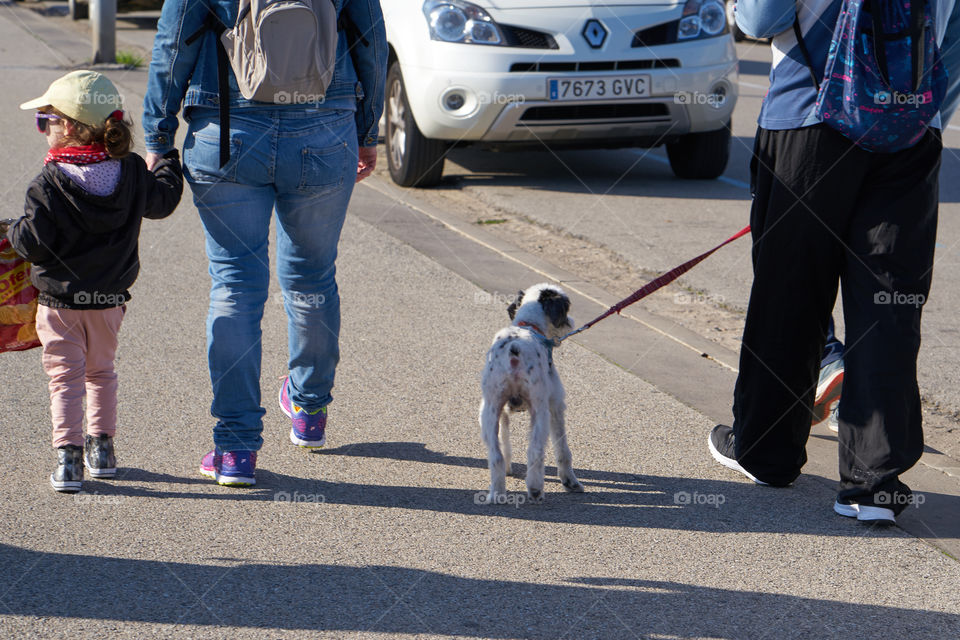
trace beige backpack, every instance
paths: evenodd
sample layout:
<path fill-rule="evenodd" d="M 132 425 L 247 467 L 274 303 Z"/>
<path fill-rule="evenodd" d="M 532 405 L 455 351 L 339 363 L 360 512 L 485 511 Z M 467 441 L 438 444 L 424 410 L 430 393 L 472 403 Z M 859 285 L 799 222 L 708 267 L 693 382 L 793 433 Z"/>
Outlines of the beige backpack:
<path fill-rule="evenodd" d="M 237 81 L 241 93 L 246 99 L 277 104 L 298 104 L 321 103 L 334 74 L 338 29 L 336 10 L 332 0 L 240 0 L 239 13 L 234 27 L 223 31 L 220 38 Z"/>
<path fill-rule="evenodd" d="M 334 74 L 339 25 L 334 0 L 240 0 L 237 20 L 232 28 L 226 27 L 212 11 L 201 28 L 186 39 L 185 44 L 190 46 L 208 31 L 213 31 L 222 45 L 217 47 L 219 110 L 221 131 L 219 148 L 220 166 L 226 166 L 230 157 L 228 68 L 232 68 L 242 95 L 249 100 L 278 104 L 321 104 Z M 347 22 L 348 31 L 354 28 Z"/>

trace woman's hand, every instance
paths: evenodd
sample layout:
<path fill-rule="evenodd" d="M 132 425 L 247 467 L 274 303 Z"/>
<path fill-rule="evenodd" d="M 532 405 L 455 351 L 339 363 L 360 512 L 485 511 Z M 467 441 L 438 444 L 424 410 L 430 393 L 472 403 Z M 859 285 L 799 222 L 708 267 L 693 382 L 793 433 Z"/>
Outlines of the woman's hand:
<path fill-rule="evenodd" d="M 357 183 L 372 174 L 375 168 L 377 159 L 377 146 L 360 147 L 358 155 L 359 156 L 358 163 L 356 181 Z"/>

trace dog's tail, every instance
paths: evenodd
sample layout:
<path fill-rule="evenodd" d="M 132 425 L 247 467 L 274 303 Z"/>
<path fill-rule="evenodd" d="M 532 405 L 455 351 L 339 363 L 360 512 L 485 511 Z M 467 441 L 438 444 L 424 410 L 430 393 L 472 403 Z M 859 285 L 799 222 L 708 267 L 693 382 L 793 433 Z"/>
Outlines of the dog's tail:
<path fill-rule="evenodd" d="M 520 356 L 520 349 L 516 344 L 512 344 L 509 351 L 510 355 L 510 363 L 511 369 L 515 370 L 519 368 L 521 363 L 519 356 Z"/>

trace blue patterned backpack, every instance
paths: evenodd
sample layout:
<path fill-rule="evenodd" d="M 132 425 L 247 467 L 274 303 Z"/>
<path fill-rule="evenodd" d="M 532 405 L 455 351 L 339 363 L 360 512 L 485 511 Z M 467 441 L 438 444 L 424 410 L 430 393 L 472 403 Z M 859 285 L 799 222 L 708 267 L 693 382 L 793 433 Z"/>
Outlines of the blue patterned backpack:
<path fill-rule="evenodd" d="M 946 74 L 937 43 L 929 0 L 842 0 L 843 4 L 833 33 L 822 84 L 817 78 L 796 17 L 793 26 L 800 48 L 817 89 L 816 114 L 822 121 L 869 151 L 890 153 L 912 146 L 920 139 L 940 108 L 946 89 Z"/>

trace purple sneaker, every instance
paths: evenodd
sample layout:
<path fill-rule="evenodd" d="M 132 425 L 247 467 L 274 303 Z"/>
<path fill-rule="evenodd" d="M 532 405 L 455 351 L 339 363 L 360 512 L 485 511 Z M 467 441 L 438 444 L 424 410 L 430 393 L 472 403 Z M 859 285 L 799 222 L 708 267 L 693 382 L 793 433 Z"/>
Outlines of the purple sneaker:
<path fill-rule="evenodd" d="M 305 410 L 291 402 L 288 391 L 288 377 L 284 377 L 279 394 L 279 405 L 284 414 L 292 419 L 292 425 L 289 438 L 293 444 L 306 448 L 321 448 L 325 443 L 325 430 L 327 418 L 327 408 L 323 407 L 312 412 Z"/>
<path fill-rule="evenodd" d="M 200 470 L 201 475 L 215 479 L 218 484 L 226 486 L 252 486 L 256 484 L 255 473 L 257 451 L 236 451 L 219 453 L 215 450 L 205 455 L 201 461 Z"/>

